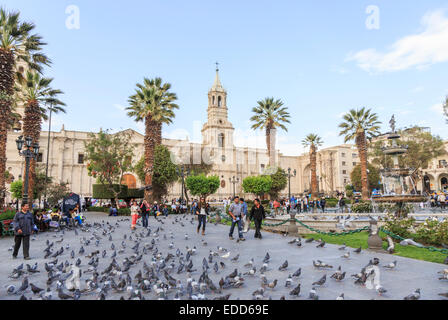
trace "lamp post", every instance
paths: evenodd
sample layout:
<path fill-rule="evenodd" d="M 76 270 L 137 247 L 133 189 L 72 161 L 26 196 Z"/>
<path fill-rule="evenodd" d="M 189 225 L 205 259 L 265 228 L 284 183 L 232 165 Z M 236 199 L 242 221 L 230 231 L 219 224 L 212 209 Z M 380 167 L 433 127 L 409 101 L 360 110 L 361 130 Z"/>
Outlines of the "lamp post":
<path fill-rule="evenodd" d="M 44 209 L 47 209 L 47 191 L 48 175 L 49 163 L 50 147 L 51 127 L 52 118 L 52 114 L 53 108 L 51 107 L 48 109 L 50 110 L 49 119 L 48 139 L 47 144 L 47 148 L 46 167 L 45 176 L 44 195 Z"/>
<path fill-rule="evenodd" d="M 291 178 L 296 177 L 297 173 L 296 169 L 295 171 L 295 168 L 293 172 L 291 168 L 288 168 L 288 173 L 286 175 L 288 179 L 288 197 L 289 195 L 288 201 L 290 201 L 291 197 Z"/>
<path fill-rule="evenodd" d="M 185 178 L 186 177 L 190 176 L 191 172 L 190 173 L 190 168 L 185 168 L 185 166 L 181 166 L 180 169 L 178 166 L 176 169 L 177 174 L 182 180 L 181 201 L 183 205 L 184 198 L 184 194 Z"/>
<path fill-rule="evenodd" d="M 31 137 L 27 137 L 26 136 L 24 140 L 22 135 L 16 141 L 17 148 L 20 156 L 23 156 L 25 159 L 25 169 L 24 188 L 24 192 L 22 196 L 22 204 L 27 204 L 29 195 L 28 196 L 29 175 L 30 163 L 31 159 L 37 159 L 39 152 L 39 148 L 40 148 L 38 143 L 33 143 L 33 139 Z"/>
<path fill-rule="evenodd" d="M 236 178 L 234 175 L 233 178 L 229 178 L 230 183 L 234 184 L 233 185 L 233 198 L 235 198 L 236 194 L 236 184 L 239 183 L 239 178 Z"/>

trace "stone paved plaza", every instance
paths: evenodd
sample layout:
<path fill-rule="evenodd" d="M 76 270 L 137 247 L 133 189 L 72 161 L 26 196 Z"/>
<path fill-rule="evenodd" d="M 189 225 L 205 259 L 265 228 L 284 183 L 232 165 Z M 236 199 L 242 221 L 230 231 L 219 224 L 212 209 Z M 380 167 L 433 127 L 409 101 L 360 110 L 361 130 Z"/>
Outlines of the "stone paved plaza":
<path fill-rule="evenodd" d="M 444 299 L 438 294 L 448 292 L 448 280 L 438 280 L 440 271 L 444 270 L 447 266 L 364 250 L 359 254 L 353 253 L 354 249 L 346 248 L 351 254 L 349 259 L 342 258 L 344 251 L 339 250 L 337 246 L 326 244 L 324 248 L 316 248 L 317 243 L 303 243 L 301 248 L 288 243 L 292 238 L 263 231 L 263 240 L 254 239 L 254 230 L 249 231 L 246 242 L 229 241 L 228 236 L 229 226 L 207 224 L 206 237 L 196 234 L 196 220 L 191 224 L 192 216 L 171 216 L 158 221 L 150 217 L 151 236 L 140 239 L 140 254 L 145 244 L 149 244 L 155 238 L 155 246 L 164 258 L 169 253 L 173 253 L 176 266 L 171 273 L 172 277 L 181 280 L 185 287 L 188 274 L 184 271 L 177 275 L 178 258 L 176 256 L 177 247 L 186 256 L 186 247 L 196 247 L 197 251 L 192 257 L 195 271 L 190 276 L 197 281 L 202 273 L 202 262 L 204 257 L 208 258 L 210 250 L 217 252 L 217 246 L 222 246 L 230 252 L 230 258 L 222 258 L 223 253 L 214 257 L 209 276 L 215 285 L 236 268 L 243 274 L 249 270 L 245 265 L 253 257 L 257 271 L 255 276 L 244 275 L 244 285 L 240 288 L 224 289 L 222 294 L 205 293 L 205 298 L 210 299 L 231 293 L 230 299 L 252 300 L 252 292 L 262 287 L 258 271 L 267 252 L 272 256 L 265 274 L 269 282 L 277 279 L 279 284 L 273 289 L 266 288 L 264 298 L 280 299 L 283 295 L 288 299 L 300 300 L 307 299 L 313 283 L 326 274 L 328 279 L 322 287 L 316 286 L 319 299 L 334 300 L 343 292 L 347 300 L 400 299 L 412 293 L 416 288 L 421 288 L 421 299 L 436 300 Z M 122 240 L 127 244 L 124 252 L 117 255 L 116 260 L 121 267 L 125 257 L 131 257 L 134 253 L 131 248 L 135 245 L 136 234 L 146 234 L 140 225 L 135 233 L 130 233 L 130 218 L 112 217 L 97 213 L 86 213 L 88 224 L 108 222 L 113 226 L 118 225 L 111 234 L 113 242 L 109 241 L 109 234 L 102 236 L 102 229 L 91 227 L 85 232 L 78 231 L 78 235 L 73 231 L 43 233 L 32 237 L 31 246 L 31 261 L 23 261 L 21 250 L 17 260 L 12 259 L 12 252 L 8 250 L 13 246 L 13 238 L 1 238 L 0 243 L 0 299 L 14 300 L 20 298 L 22 294 L 8 294 L 6 289 L 9 284 L 19 288 L 24 276 L 28 276 L 29 282 L 46 290 L 47 273 L 44 267 L 45 262 L 53 261 L 55 258 L 44 259 L 46 241 L 54 242 L 53 252 L 64 246 L 64 253 L 58 257 L 58 264 L 67 261 L 72 264 L 80 257 L 82 262 L 80 266 L 83 271 L 81 279 L 81 290 L 85 288 L 87 279 L 93 276 L 85 271 L 89 268 L 87 255 L 94 251 L 108 251 L 105 258 L 99 257 L 98 273 L 101 274 L 110 264 L 112 255 L 111 244 L 115 245 L 117 251 L 122 248 Z M 375 257 L 380 259 L 379 281 L 388 292 L 381 296 L 374 290 L 355 284 L 355 279 L 351 275 L 357 273 Z M 22 262 L 33 265 L 37 262 L 40 273 L 32 274 L 25 274 L 18 279 L 12 279 L 8 277 Z M 129 271 L 132 278 L 141 269 L 144 275 L 143 262 L 151 264 L 154 251 L 148 251 L 139 263 L 132 266 Z M 78 254 L 82 238 L 91 239 L 93 232 L 102 237 L 97 247 L 94 240 L 86 247 L 83 255 Z M 348 274 L 341 283 L 329 278 L 339 266 Z M 293 280 L 291 287 L 285 289 L 285 282 L 289 275 L 294 273 L 298 268 L 302 268 L 302 276 Z M 332 270 L 318 270 L 313 265 L 312 260 L 320 260 L 333 266 Z M 117 293 L 110 289 L 105 299 L 129 298 L 129 292 Z M 301 281 L 301 293 L 299 297 L 292 297 L 288 294 Z M 98 299 L 98 292 L 83 293 L 80 299 Z M 216 273 L 212 268 L 215 261 L 225 263 L 225 268 Z M 387 270 L 382 266 L 395 260 L 399 262 L 394 270 Z M 24 294 L 27 298 L 41 299 L 28 288 Z M 143 295 L 145 299 L 158 299 L 153 290 Z M 286 260 L 290 263 L 286 271 L 278 271 L 279 266 Z M 54 299 L 58 299 L 55 282 L 51 287 Z M 164 228 L 157 235 L 153 234 L 158 227 Z M 231 261 L 238 253 L 240 257 L 236 263 Z M 72 250 L 76 252 L 74 260 L 69 257 Z M 175 291 L 168 294 L 168 299 L 173 299 Z M 174 242 L 174 248 L 169 247 L 170 242 Z M 164 280 L 162 271 L 159 278 Z M 182 221 L 183 226 L 174 219 Z M 64 287 L 65 294 L 70 292 Z M 117 275 L 114 280 L 119 283 Z M 202 242 L 204 238 L 208 245 Z M 184 239 L 187 233 L 188 240 Z"/>

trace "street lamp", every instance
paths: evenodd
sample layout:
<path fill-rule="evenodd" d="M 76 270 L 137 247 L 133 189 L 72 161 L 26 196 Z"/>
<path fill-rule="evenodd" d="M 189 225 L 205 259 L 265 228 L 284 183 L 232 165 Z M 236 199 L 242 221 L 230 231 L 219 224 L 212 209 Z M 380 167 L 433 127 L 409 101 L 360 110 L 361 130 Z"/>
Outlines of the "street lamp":
<path fill-rule="evenodd" d="M 234 184 L 233 185 L 233 198 L 235 198 L 236 194 L 236 190 L 235 188 L 237 183 L 239 183 L 239 178 L 236 178 L 234 175 L 232 180 L 232 178 L 229 178 L 230 183 Z"/>
<path fill-rule="evenodd" d="M 178 167 L 176 167 L 176 171 L 178 176 L 181 177 L 182 181 L 181 201 L 182 203 L 180 204 L 183 204 L 184 198 L 184 193 L 185 177 L 186 177 L 190 176 L 191 172 L 190 173 L 190 168 L 185 168 L 185 166 L 181 166 L 180 168 Z"/>
<path fill-rule="evenodd" d="M 288 173 L 286 175 L 288 179 L 288 194 L 289 196 L 288 201 L 290 201 L 291 197 L 291 178 L 292 178 L 296 177 L 297 173 L 296 169 L 295 171 L 295 168 L 293 172 L 291 168 L 288 168 Z"/>
<path fill-rule="evenodd" d="M 25 172 L 24 187 L 24 191 L 22 199 L 22 204 L 28 204 L 28 195 L 29 175 L 30 163 L 31 159 L 37 159 L 39 152 L 39 145 L 37 142 L 33 144 L 33 140 L 31 137 L 27 137 L 26 136 L 24 140 L 22 135 L 16 141 L 17 148 L 20 156 L 23 156 L 25 159 Z"/>

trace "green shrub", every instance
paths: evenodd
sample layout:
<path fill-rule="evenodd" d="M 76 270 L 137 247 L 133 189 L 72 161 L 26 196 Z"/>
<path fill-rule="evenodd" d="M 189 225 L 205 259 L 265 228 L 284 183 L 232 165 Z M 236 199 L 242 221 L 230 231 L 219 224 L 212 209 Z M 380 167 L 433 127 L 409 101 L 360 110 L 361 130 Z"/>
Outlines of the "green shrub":
<path fill-rule="evenodd" d="M 11 220 L 13 220 L 15 216 L 16 212 L 16 210 L 12 208 L 5 208 L 0 214 L 0 221 Z"/>
<path fill-rule="evenodd" d="M 437 219 L 431 220 L 433 219 L 428 219 L 422 224 L 417 227 L 416 232 L 414 236 L 414 240 L 426 244 L 440 246 L 442 243 L 447 245 L 448 241 L 448 221 L 439 222 Z"/>
<path fill-rule="evenodd" d="M 361 201 L 358 203 L 352 204 L 351 208 L 352 212 L 357 213 L 370 213 L 373 211 L 373 207 L 371 202 L 367 201 Z"/>
<path fill-rule="evenodd" d="M 337 207 L 339 200 L 335 198 L 330 198 L 326 199 L 326 207 L 329 208 L 333 208 Z"/>
<path fill-rule="evenodd" d="M 404 238 L 413 238 L 414 235 L 411 233 L 410 228 L 412 228 L 415 223 L 415 219 L 413 218 L 398 218 L 393 214 L 388 214 L 386 218 L 386 223 L 385 227 L 387 230 Z"/>
<path fill-rule="evenodd" d="M 94 184 L 92 188 L 93 192 L 93 198 L 96 199 L 113 199 L 114 197 L 114 193 L 109 190 L 109 186 L 107 185 L 98 184 Z M 124 185 L 121 186 L 121 191 L 118 196 L 118 199 L 124 199 L 128 197 L 128 187 Z M 120 189 L 120 185 L 113 185 L 112 187 L 114 191 L 119 191 Z"/>

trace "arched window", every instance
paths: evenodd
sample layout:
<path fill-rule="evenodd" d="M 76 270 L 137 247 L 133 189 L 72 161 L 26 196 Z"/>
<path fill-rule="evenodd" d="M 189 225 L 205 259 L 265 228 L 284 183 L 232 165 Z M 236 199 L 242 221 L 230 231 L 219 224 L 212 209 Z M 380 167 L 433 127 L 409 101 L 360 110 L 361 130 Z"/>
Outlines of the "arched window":
<path fill-rule="evenodd" d="M 222 105 L 222 97 L 220 96 L 218 96 L 218 107 L 221 107 Z"/>
<path fill-rule="evenodd" d="M 218 135 L 218 143 L 219 147 L 222 147 L 220 148 L 224 147 L 224 134 L 222 133 Z"/>
<path fill-rule="evenodd" d="M 124 185 L 128 186 L 128 188 L 135 189 L 136 187 L 137 182 L 135 177 L 133 175 L 129 174 L 124 174 L 121 183 Z"/>
<path fill-rule="evenodd" d="M 215 96 L 213 96 L 212 99 L 212 105 L 215 105 Z"/>

